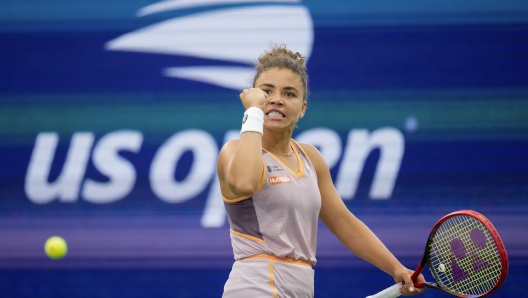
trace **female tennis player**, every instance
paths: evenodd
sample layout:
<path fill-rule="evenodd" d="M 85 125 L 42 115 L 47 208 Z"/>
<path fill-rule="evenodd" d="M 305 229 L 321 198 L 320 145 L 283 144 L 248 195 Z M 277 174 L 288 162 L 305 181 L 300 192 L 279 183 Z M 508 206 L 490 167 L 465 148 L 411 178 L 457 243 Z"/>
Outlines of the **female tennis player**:
<path fill-rule="evenodd" d="M 298 120 L 304 116 L 307 110 L 308 80 L 304 57 L 281 46 L 276 47 L 260 56 L 252 87 L 242 91 L 240 98 L 245 110 L 239 139 L 226 143 L 219 154 L 217 168 L 222 194 L 230 225 L 230 233 L 235 261 L 224 289 L 223 297 L 231 298 L 288 297 L 314 297 L 314 272 L 312 267 L 317 261 L 315 256 L 318 219 L 322 220 L 328 227 L 351 252 L 376 266 L 393 277 L 396 282 L 404 282 L 399 292 L 407 296 L 418 294 L 426 290 L 413 288 L 411 278 L 413 271 L 406 268 L 397 260 L 368 227 L 348 210 L 334 187 L 328 167 L 319 151 L 311 145 L 298 143 L 292 139 L 292 134 Z M 423 275 L 418 280 L 423 282 Z"/>

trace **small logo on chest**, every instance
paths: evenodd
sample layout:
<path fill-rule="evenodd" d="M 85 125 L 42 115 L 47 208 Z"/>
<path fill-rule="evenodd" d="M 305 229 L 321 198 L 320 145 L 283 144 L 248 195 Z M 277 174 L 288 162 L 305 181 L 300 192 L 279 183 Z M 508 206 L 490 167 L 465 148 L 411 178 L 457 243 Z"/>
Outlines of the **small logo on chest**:
<path fill-rule="evenodd" d="M 283 169 L 281 167 L 277 166 L 267 166 L 268 172 L 271 172 L 269 173 L 276 171 L 283 171 Z"/>
<path fill-rule="evenodd" d="M 291 183 L 291 180 L 289 176 L 272 176 L 269 178 L 269 182 L 271 186 L 272 185 L 284 183 Z"/>

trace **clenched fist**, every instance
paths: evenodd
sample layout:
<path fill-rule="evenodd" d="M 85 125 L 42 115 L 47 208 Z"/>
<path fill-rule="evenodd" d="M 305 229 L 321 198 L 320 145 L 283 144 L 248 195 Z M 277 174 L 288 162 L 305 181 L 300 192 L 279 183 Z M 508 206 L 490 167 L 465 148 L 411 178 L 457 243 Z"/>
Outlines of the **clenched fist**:
<path fill-rule="evenodd" d="M 255 107 L 259 108 L 263 110 L 266 104 L 268 95 L 267 94 L 267 93 L 262 90 L 258 88 L 251 88 L 247 89 L 244 89 L 240 94 L 240 98 L 243 105 L 246 110 L 251 107 Z"/>

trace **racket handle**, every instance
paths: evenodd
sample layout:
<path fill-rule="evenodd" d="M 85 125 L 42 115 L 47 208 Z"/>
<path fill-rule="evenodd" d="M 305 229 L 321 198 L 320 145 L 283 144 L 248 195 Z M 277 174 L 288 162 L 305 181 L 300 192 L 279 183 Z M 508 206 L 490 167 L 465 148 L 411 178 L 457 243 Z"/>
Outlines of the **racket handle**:
<path fill-rule="evenodd" d="M 368 298 L 395 298 L 401 296 L 401 294 L 399 291 L 399 289 L 401 285 L 402 284 L 398 283 L 390 287 L 386 288 L 386 289 L 379 292 L 378 293 L 371 296 L 365 297 Z"/>

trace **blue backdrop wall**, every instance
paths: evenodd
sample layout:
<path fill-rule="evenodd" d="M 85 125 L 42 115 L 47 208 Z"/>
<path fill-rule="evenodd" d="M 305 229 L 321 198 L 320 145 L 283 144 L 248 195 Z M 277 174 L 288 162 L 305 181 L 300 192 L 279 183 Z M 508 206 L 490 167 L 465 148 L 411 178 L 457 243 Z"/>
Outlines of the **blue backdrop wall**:
<path fill-rule="evenodd" d="M 307 116 L 300 121 L 293 138 L 316 145 L 325 156 L 337 189 L 349 209 L 367 224 L 403 263 L 413 268 L 421 256 L 425 239 L 432 225 L 444 214 L 461 209 L 473 209 L 489 217 L 503 237 L 512 265 L 507 281 L 494 297 L 522 297 L 520 286 L 528 281 L 528 153 L 528 4 L 523 1 L 367 1 L 183 1 L 96 1 L 0 1 L 0 121 L 0 286 L 7 297 L 219 297 L 233 261 L 226 219 L 215 175 L 215 159 L 223 143 L 237 136 L 243 110 L 237 94 L 250 83 L 256 58 L 273 44 L 283 44 L 306 55 L 311 82 Z M 378 290 L 378 283 L 390 284 L 390 277 L 349 253 L 321 223 L 318 239 L 316 274 L 316 297 L 363 297 Z M 42 249 L 46 239 L 53 235 L 63 236 L 69 244 L 68 256 L 58 261 L 49 260 Z M 423 297 L 439 297 L 443 294 L 429 291 Z"/>

